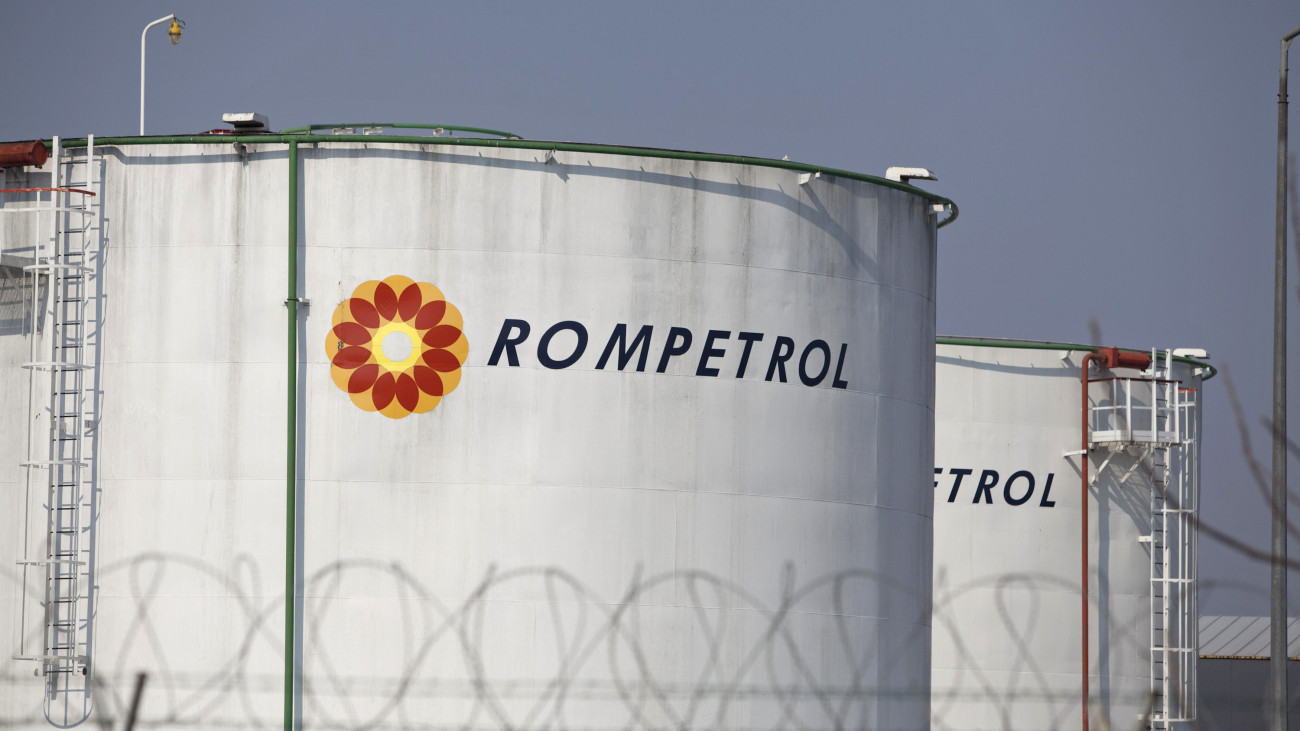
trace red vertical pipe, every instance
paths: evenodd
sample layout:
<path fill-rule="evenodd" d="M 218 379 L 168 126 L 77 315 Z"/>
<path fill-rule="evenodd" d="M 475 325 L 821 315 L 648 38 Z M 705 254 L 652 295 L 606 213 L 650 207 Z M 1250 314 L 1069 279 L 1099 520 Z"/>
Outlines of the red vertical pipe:
<path fill-rule="evenodd" d="M 1090 353 L 1083 358 L 1081 369 L 1081 448 L 1083 452 L 1081 456 L 1081 556 L 1081 604 L 1082 648 L 1082 731 L 1088 731 L 1089 669 L 1089 608 L 1088 604 L 1089 520 L 1088 485 L 1090 456 L 1089 452 L 1089 405 L 1088 401 L 1090 377 L 1089 369 L 1093 361 L 1105 357 L 1096 353 Z"/>

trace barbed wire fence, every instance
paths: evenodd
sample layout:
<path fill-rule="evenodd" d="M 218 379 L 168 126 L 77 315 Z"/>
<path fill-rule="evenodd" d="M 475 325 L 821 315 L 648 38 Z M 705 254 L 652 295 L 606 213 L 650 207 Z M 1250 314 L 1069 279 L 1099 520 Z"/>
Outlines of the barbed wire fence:
<path fill-rule="evenodd" d="M 609 599 L 556 566 L 487 571 L 468 596 L 454 602 L 440 598 L 401 564 L 354 560 L 325 565 L 306 579 L 303 714 L 310 728 L 347 729 L 450 728 L 461 729 L 897 729 L 878 716 L 880 699 L 935 707 L 976 699 L 992 707 L 1005 729 L 1027 703 L 1042 709 L 1052 728 L 1068 727 L 1078 713 L 1077 690 L 1053 685 L 1030 644 L 1033 621 L 1052 621 L 1041 614 L 1027 624 L 1000 598 L 1025 591 L 1078 592 L 1078 586 L 1048 575 L 1022 574 L 973 581 L 935 596 L 933 633 L 949 636 L 973 682 L 932 696 L 924 687 L 889 675 L 910 655 L 930 647 L 925 625 L 917 622 L 909 636 L 888 639 L 859 631 L 858 618 L 845 610 L 845 597 L 870 586 L 928 599 L 892 580 L 861 571 L 840 572 L 797 583 L 789 566 L 780 600 L 769 604 L 721 577 L 698 571 L 633 576 L 624 594 Z M 102 728 L 117 727 L 128 714 L 136 674 L 148 668 L 150 692 L 141 710 L 139 727 L 272 728 L 280 727 L 283 595 L 256 601 L 256 571 L 248 561 L 224 570 L 187 556 L 146 553 L 104 568 L 105 581 L 125 579 L 131 593 L 131 619 L 95 669 L 97 709 L 90 721 Z M 177 618 L 155 607 L 163 576 L 230 598 L 229 616 L 239 618 L 219 644 L 232 650 L 198 673 L 160 624 Z M 978 651 L 968 645 L 947 607 L 969 592 L 994 589 L 1000 625 L 988 629 L 1016 638 L 1014 663 L 1028 680 L 1025 687 L 1007 689 L 982 671 Z M 393 652 L 392 672 L 382 675 L 356 672 L 334 658 L 353 655 L 354 611 L 336 615 L 351 586 L 390 587 L 366 612 L 392 636 L 383 648 Z M 492 632 L 510 632 L 496 608 L 517 603 L 520 595 L 543 597 L 531 627 L 531 647 L 554 649 L 530 676 L 517 674 L 526 664 L 502 655 L 501 643 L 484 639 Z M 695 661 L 687 674 L 660 652 L 658 624 L 641 615 L 662 608 L 653 602 L 669 593 L 688 597 L 690 624 L 674 629 L 694 638 Z M 38 697 L 26 708 L 0 714 L 0 727 L 44 723 Z M 1112 645 L 1136 653 L 1145 645 L 1145 630 L 1116 623 Z M 839 610 L 815 615 L 831 623 L 827 632 L 811 633 L 804 622 L 812 610 L 828 605 Z M 1115 698 L 1131 706 L 1146 702 L 1143 692 Z M 25 683 L 13 665 L 0 684 Z"/>

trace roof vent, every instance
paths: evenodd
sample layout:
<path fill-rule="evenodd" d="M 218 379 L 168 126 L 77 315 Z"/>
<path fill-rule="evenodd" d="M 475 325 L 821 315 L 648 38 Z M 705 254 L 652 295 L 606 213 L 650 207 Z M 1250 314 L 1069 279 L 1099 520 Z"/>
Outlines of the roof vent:
<path fill-rule="evenodd" d="M 937 176 L 928 169 L 915 167 L 889 167 L 886 171 L 886 179 L 909 184 L 911 179 L 938 180 Z"/>
<path fill-rule="evenodd" d="M 223 113 L 222 121 L 233 126 L 239 133 L 269 132 L 268 118 L 262 113 Z"/>

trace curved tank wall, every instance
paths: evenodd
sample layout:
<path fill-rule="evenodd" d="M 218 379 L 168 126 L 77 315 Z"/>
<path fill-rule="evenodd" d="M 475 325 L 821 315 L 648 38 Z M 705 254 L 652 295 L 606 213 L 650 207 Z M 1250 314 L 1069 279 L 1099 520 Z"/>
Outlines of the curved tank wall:
<path fill-rule="evenodd" d="M 737 164 L 608 154 L 405 144 L 338 141 L 300 147 L 299 254 L 298 417 L 300 716 L 306 726 L 385 727 L 413 724 L 465 728 L 926 728 L 929 716 L 931 500 L 924 486 L 932 467 L 935 216 L 922 196 L 866 182 Z M 158 727 L 238 728 L 279 724 L 284 610 L 287 148 L 271 143 L 247 146 L 167 144 L 102 147 L 104 245 L 95 267 L 103 291 L 97 334 L 100 416 L 96 426 L 92 720 L 122 720 L 137 670 L 150 673 L 143 720 Z M 0 718 L 12 726 L 42 725 L 50 707 L 31 663 L 5 659 Z M 0 334 L 3 432 L 22 435 L 28 417 L 22 328 Z M 8 438 L 0 455 L 4 552 L 21 543 L 22 450 Z M 2 569 L 6 627 L 19 624 L 18 573 Z M 29 526 L 40 535 L 43 512 L 29 511 Z"/>
<path fill-rule="evenodd" d="M 1080 474 L 1081 364 L 1090 347 L 992 340 L 946 343 L 941 338 L 936 357 L 936 460 L 933 472 L 935 513 L 932 699 L 934 729 L 1081 729 L 1081 478 Z M 1149 713 L 1152 664 L 1152 609 L 1151 552 L 1153 480 L 1187 479 L 1194 509 L 1199 412 L 1192 407 L 1178 463 L 1170 462 L 1170 477 L 1157 477 L 1164 452 L 1135 447 L 1090 450 L 1089 543 L 1090 726 L 1130 728 Z M 1184 399 L 1200 393 L 1201 364 L 1175 361 L 1169 378 L 1180 382 Z M 1090 405 L 1109 404 L 1108 378 L 1141 376 L 1133 369 L 1093 370 Z M 1195 623 L 1194 596 L 1185 606 Z M 1194 544 L 1188 566 L 1194 579 Z"/>

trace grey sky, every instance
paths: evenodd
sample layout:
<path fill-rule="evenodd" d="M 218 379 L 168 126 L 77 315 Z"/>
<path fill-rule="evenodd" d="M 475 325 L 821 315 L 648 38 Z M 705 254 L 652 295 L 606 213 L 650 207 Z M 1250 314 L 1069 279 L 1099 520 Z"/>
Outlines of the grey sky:
<path fill-rule="evenodd" d="M 361 3 L 11 2 L 0 5 L 0 67 L 5 68 L 0 140 L 136 133 L 139 35 L 145 23 L 174 11 L 188 23 L 182 43 L 173 49 L 160 28 L 149 38 L 148 133 L 191 133 L 219 126 L 222 111 L 260 111 L 278 128 L 321 122 L 421 121 L 494 127 L 532 138 L 617 143 L 782 157 L 879 174 L 889 165 L 921 165 L 937 170 L 941 181 L 924 185 L 959 202 L 961 219 L 940 233 L 940 333 L 1090 342 L 1089 319 L 1099 322 L 1105 345 L 1206 347 L 1236 385 L 1249 420 L 1256 453 L 1268 470 L 1268 442 L 1259 420 L 1269 412 L 1276 88 L 1279 37 L 1300 22 L 1296 3 L 807 3 Z M 1268 512 L 1249 475 L 1222 376 L 1206 387 L 1203 519 L 1266 549 Z M 1268 567 L 1202 540 L 1203 613 L 1267 614 Z M 1300 353 L 1293 347 L 1292 400 L 1300 399 Z M 1300 150 L 1300 105 L 1293 105 L 1293 149 Z M 1292 314 L 1291 341 L 1300 345 L 1299 308 Z M 1292 573 L 1292 603 L 1300 603 L 1300 573 Z M 1293 256 L 1291 289 L 1300 289 Z M 1300 70 L 1291 91 L 1300 101 Z"/>

